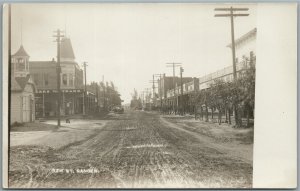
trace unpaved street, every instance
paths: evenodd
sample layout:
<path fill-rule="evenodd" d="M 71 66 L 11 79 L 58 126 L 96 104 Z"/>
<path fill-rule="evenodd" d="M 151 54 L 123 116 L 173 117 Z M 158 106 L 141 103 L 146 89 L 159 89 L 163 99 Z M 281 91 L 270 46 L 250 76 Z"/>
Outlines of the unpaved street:
<path fill-rule="evenodd" d="M 84 124 L 79 128 L 89 130 L 92 126 L 92 132 L 83 139 L 79 139 L 60 147 L 43 144 L 35 144 L 16 145 L 11 147 L 10 164 L 10 187 L 36 187 L 63 188 L 67 187 L 90 188 L 114 188 L 167 187 L 171 188 L 182 187 L 206 187 L 252 187 L 252 143 L 246 143 L 233 137 L 225 141 L 208 131 L 206 127 L 193 124 L 186 126 L 186 123 L 179 123 L 174 119 L 170 119 L 154 113 L 139 111 L 128 111 L 123 114 L 118 115 L 111 119 L 105 121 L 105 125 L 95 126 L 99 121 L 91 121 L 90 125 Z M 60 131 L 50 133 L 58 135 Z M 47 142 L 56 140 L 47 138 Z"/>

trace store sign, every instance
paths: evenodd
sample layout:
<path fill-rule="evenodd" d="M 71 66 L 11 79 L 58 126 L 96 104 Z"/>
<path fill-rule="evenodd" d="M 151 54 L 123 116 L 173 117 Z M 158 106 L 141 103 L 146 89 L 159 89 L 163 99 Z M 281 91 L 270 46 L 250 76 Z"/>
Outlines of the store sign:
<path fill-rule="evenodd" d="M 64 93 L 81 93 L 84 91 L 81 89 L 61 89 L 61 92 Z M 37 94 L 38 93 L 43 93 L 45 94 L 56 93 L 59 91 L 55 90 L 38 90 Z"/>

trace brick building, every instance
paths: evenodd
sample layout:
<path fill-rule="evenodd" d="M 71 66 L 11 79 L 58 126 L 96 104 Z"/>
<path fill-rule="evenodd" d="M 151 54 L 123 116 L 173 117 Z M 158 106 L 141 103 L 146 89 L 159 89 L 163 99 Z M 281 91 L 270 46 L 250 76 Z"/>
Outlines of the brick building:
<path fill-rule="evenodd" d="M 163 100 L 164 99 L 168 98 L 168 94 L 167 96 L 168 91 L 174 88 L 174 84 L 175 82 L 175 87 L 177 83 L 177 85 L 180 85 L 181 81 L 180 77 L 175 76 L 174 81 L 174 83 L 173 82 L 173 77 L 169 76 L 167 76 L 164 74 L 162 78 L 158 80 L 158 93 L 160 98 L 161 96 Z M 183 83 L 185 83 L 193 81 L 193 78 L 191 77 L 183 77 L 182 80 Z"/>

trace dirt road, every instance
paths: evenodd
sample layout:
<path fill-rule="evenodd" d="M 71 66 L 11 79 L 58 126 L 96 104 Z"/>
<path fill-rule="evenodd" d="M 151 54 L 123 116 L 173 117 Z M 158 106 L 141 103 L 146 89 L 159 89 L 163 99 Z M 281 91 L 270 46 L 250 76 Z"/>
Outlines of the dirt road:
<path fill-rule="evenodd" d="M 229 147 L 198 131 L 192 131 L 156 114 L 139 111 L 130 111 L 118 116 L 114 120 L 109 120 L 104 127 L 94 129 L 94 133 L 85 139 L 77 141 L 59 148 L 55 148 L 43 145 L 31 145 L 15 146 L 11 148 L 10 175 L 10 187 L 64 188 L 68 187 L 85 188 L 157 188 L 162 187 L 179 188 L 239 187 L 252 187 L 252 160 L 249 156 L 239 154 L 247 151 L 241 151 L 242 146 L 234 148 L 233 143 Z M 89 128 L 89 125 L 80 128 Z"/>

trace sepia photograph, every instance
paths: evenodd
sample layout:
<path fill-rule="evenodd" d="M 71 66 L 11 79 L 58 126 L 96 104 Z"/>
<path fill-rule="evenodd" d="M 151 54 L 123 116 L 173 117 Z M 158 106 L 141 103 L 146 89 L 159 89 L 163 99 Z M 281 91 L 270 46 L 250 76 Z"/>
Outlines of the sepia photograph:
<path fill-rule="evenodd" d="M 255 122 L 257 35 L 260 31 L 257 14 L 257 4 L 228 4 L 180 3 L 124 3 L 72 4 L 68 3 L 44 4 L 7 4 L 7 30 L 8 64 L 8 129 L 7 184 L 9 188 L 253 188 L 253 157 Z"/>

